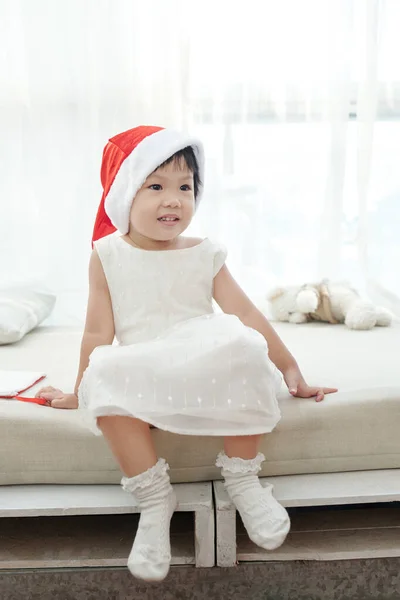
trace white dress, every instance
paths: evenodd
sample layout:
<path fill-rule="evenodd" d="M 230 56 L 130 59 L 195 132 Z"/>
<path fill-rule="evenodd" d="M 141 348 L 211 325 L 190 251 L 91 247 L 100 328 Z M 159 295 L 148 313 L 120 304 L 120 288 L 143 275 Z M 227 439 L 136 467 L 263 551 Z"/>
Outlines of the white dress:
<path fill-rule="evenodd" d="M 212 302 L 214 277 L 225 262 L 226 250 L 207 238 L 194 247 L 167 251 L 147 251 L 133 247 L 115 233 L 95 243 L 109 287 L 114 316 L 117 345 L 100 346 L 93 351 L 79 389 L 79 408 L 83 410 L 85 422 L 96 435 L 102 434 L 96 423 L 96 417 L 108 415 L 134 416 L 166 431 L 190 435 L 249 435 L 270 432 L 281 418 L 276 395 L 282 383 L 281 375 L 269 358 L 266 340 L 259 332 L 245 326 L 236 316 L 214 312 Z"/>

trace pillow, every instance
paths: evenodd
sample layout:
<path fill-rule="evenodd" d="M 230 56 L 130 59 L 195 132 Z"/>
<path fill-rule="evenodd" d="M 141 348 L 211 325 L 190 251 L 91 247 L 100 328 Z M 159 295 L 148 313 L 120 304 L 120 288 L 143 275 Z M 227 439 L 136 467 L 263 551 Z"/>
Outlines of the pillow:
<path fill-rule="evenodd" d="M 50 315 L 54 307 L 56 298 L 53 294 L 42 292 L 38 292 L 31 288 L 18 287 L 16 288 L 0 289 L 0 344 L 9 344 L 18 341 L 23 338 L 25 334 L 34 328 Z"/>

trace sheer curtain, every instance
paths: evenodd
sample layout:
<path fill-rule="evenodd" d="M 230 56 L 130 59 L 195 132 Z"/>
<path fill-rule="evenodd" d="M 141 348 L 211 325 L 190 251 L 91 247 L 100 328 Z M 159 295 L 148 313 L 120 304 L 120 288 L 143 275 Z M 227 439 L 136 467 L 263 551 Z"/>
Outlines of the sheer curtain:
<path fill-rule="evenodd" d="M 201 4 L 178 0 L 117 0 L 72 0 L 54 3 L 50 0 L 0 0 L 2 50 L 0 75 L 1 121 L 0 160 L 0 284 L 33 281 L 57 294 L 58 302 L 51 323 L 81 324 L 84 317 L 91 230 L 101 193 L 99 171 L 103 146 L 111 135 L 142 123 L 189 128 L 204 139 L 207 155 L 206 195 L 190 230 L 194 233 L 218 238 L 229 247 L 229 266 L 250 295 L 259 303 L 269 288 L 279 283 L 302 282 L 322 277 L 347 279 L 374 299 L 400 313 L 400 237 L 397 230 L 400 222 L 400 93 L 399 40 L 400 6 L 396 0 L 254 0 L 242 2 L 204 0 Z"/>

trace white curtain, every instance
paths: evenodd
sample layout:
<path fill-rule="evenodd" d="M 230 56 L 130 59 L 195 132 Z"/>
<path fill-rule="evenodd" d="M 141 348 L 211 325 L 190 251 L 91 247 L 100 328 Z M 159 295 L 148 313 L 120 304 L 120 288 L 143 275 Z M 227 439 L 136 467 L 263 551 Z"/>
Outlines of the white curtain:
<path fill-rule="evenodd" d="M 183 0 L 56 0 L 0 0 L 0 32 L 2 43 L 0 78 L 0 251 L 0 284 L 34 281 L 57 294 L 58 302 L 51 323 L 82 324 L 84 317 L 91 232 L 101 192 L 99 174 L 102 149 L 110 136 L 139 124 L 157 124 L 189 129 L 204 139 L 207 155 L 206 194 L 190 232 L 217 238 L 228 245 L 230 267 L 248 293 L 258 302 L 275 284 L 311 281 L 324 277 L 348 280 L 373 299 L 400 313 L 400 171 L 400 61 L 400 3 L 395 0 L 204 0 L 200 3 Z"/>

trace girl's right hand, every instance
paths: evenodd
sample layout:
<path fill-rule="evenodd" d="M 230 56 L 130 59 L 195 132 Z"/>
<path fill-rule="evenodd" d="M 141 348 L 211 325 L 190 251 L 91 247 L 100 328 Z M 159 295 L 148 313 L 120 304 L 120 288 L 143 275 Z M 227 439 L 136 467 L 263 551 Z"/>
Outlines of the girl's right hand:
<path fill-rule="evenodd" d="M 54 408 L 65 409 L 78 409 L 78 397 L 74 394 L 66 394 L 59 389 L 55 388 L 51 386 L 46 387 L 42 388 L 36 393 L 35 397 L 44 399 L 47 401 L 47 405 Z"/>

